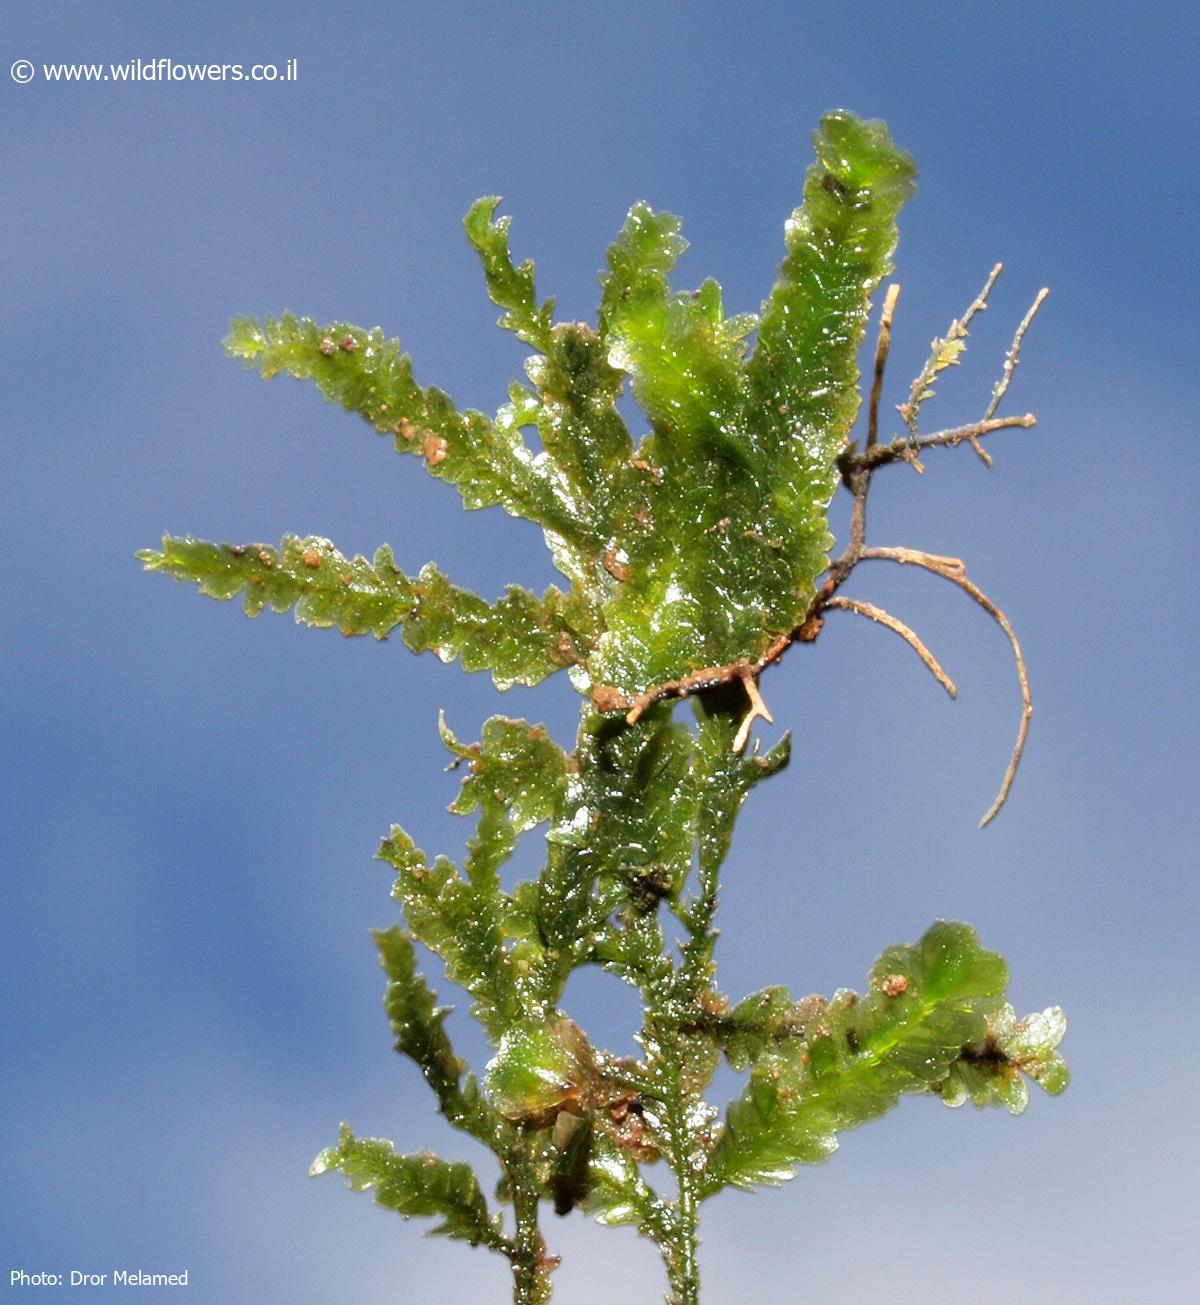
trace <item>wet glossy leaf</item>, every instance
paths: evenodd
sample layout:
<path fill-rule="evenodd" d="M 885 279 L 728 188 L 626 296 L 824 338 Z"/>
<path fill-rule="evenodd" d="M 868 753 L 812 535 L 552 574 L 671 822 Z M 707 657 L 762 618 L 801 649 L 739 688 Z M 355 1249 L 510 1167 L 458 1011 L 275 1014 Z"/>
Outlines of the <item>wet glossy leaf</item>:
<path fill-rule="evenodd" d="M 825 998 L 815 997 L 799 1001 L 794 1000 L 786 987 L 772 986 L 749 995 L 730 1010 L 712 1019 L 714 1034 L 731 1067 L 738 1071 L 744 1070 L 778 1044 L 802 1037 L 814 1014 L 825 1009 Z"/>
<path fill-rule="evenodd" d="M 646 470 L 644 528 L 627 536 L 622 553 L 622 580 L 604 610 L 608 629 L 591 664 L 595 678 L 632 692 L 700 668 L 760 655 L 772 638 L 800 622 L 825 563 L 829 539 L 824 511 L 838 480 L 836 466 L 858 406 L 857 350 L 865 327 L 871 293 L 889 268 L 898 209 L 912 189 L 912 161 L 893 146 L 883 126 L 839 114 L 827 116 L 815 138 L 818 162 L 810 171 L 804 201 L 787 226 L 787 252 L 778 283 L 766 302 L 753 356 L 744 358 L 753 317 L 727 318 L 715 281 L 685 295 L 671 291 L 666 278 L 684 247 L 678 219 L 637 204 L 611 251 L 601 311 L 601 331 L 614 365 L 627 372 L 654 431 L 638 454 Z"/>
<path fill-rule="evenodd" d="M 760 656 L 772 639 L 793 629 L 808 607 L 829 546 L 825 510 L 858 401 L 856 355 L 872 291 L 886 271 L 895 238 L 895 215 L 912 188 L 912 161 L 893 146 L 884 127 L 838 112 L 823 120 L 802 204 L 787 226 L 787 255 L 764 309 L 753 353 L 746 357 L 756 318 L 726 315 L 719 285 L 708 279 L 695 291 L 674 290 L 667 279 L 685 246 L 678 219 L 637 203 L 608 254 L 598 328 L 552 321 L 553 301 L 538 302 L 532 263 L 511 260 L 507 217 L 496 218 L 496 198 L 478 200 L 465 219 L 467 235 L 481 257 L 490 296 L 506 311 L 501 322 L 538 351 L 527 366 L 532 388 L 514 386 L 494 422 L 476 412 L 459 413 L 444 393 L 416 385 L 408 357 L 379 331 L 291 316 L 234 322 L 227 348 L 269 377 L 281 371 L 316 382 L 328 399 L 360 414 L 403 451 L 421 454 L 431 472 L 457 484 L 471 508 L 497 503 L 544 526 L 556 563 L 574 586 L 571 597 L 519 603 L 498 633 L 518 624 L 539 645 L 532 664 L 513 653 L 502 678 L 531 682 L 553 666 L 587 662 L 578 684 L 609 684 L 631 694 L 695 670 Z M 636 453 L 615 403 L 626 378 L 651 421 L 651 433 Z M 484 619 L 465 597 L 452 600 L 459 623 Z M 344 619 L 332 597 L 311 604 L 323 619 Z M 422 646 L 452 647 L 453 640 L 432 629 L 421 634 Z M 535 456 L 521 434 L 535 428 L 543 451 Z"/>
<path fill-rule="evenodd" d="M 257 544 L 239 546 L 165 536 L 162 549 L 138 554 L 147 570 L 160 571 L 182 582 L 195 582 L 203 595 L 226 600 L 242 592 L 246 614 L 256 616 L 267 606 L 278 613 L 294 607 L 297 621 L 313 626 L 338 628 L 344 635 L 372 634 L 381 640 L 398 627 L 413 652 L 434 651 L 443 662 L 459 658 L 466 670 L 490 670 L 498 688 L 509 688 L 513 683 L 533 684 L 577 661 L 588 644 L 571 622 L 577 614 L 570 599 L 552 587 L 540 598 L 513 585 L 493 604 L 451 583 L 431 562 L 413 579 L 399 569 L 388 546 L 380 547 L 371 563 L 361 556 L 346 558 L 326 538 L 286 536 L 278 548 Z"/>
<path fill-rule="evenodd" d="M 585 1209 L 598 1222 L 607 1226 L 636 1225 L 643 1234 L 666 1244 L 678 1217 L 673 1207 L 655 1195 L 642 1177 L 639 1167 L 628 1151 L 615 1144 L 610 1138 L 600 1134 L 594 1141 L 591 1152 L 590 1183 Z"/>
<path fill-rule="evenodd" d="M 688 787 L 694 793 L 697 882 L 696 892 L 689 899 L 677 901 L 677 913 L 693 935 L 683 954 L 694 979 L 707 981 L 716 934 L 710 924 L 715 907 L 719 872 L 730 847 L 736 819 L 749 792 L 758 783 L 782 770 L 790 760 L 791 740 L 788 734 L 763 755 L 756 748 L 747 757 L 733 747 L 741 714 L 745 711 L 744 691 L 738 686 L 696 700 L 695 713 L 697 724 Z"/>
<path fill-rule="evenodd" d="M 418 1216 L 441 1220 L 429 1231 L 501 1251 L 507 1247 L 498 1216 L 491 1216 L 475 1174 L 467 1164 L 443 1161 L 430 1153 L 419 1155 L 398 1155 L 389 1141 L 355 1137 L 349 1126 L 343 1124 L 338 1145 L 320 1152 L 309 1170 L 314 1177 L 336 1169 L 345 1174 L 352 1191 L 374 1190 L 376 1203 L 407 1218 Z"/>
<path fill-rule="evenodd" d="M 510 1028 L 504 1036 L 495 1056 L 488 1065 L 484 1084 L 489 1098 L 500 1112 L 515 1121 L 532 1118 L 583 1096 L 593 1071 L 593 1057 L 585 1036 L 573 1022 L 559 1013 L 549 1019 L 523 1021 Z"/>
<path fill-rule="evenodd" d="M 419 1066 L 449 1121 L 490 1145 L 498 1144 L 501 1124 L 482 1098 L 473 1076 L 463 1077 L 466 1066 L 454 1052 L 443 1023 L 450 1008 L 437 1005 L 436 995 L 417 970 L 413 943 L 398 926 L 373 934 L 388 981 L 384 1005 L 396 1039 L 396 1050 L 412 1059 Z"/>
<path fill-rule="evenodd" d="M 378 433 L 393 435 L 396 451 L 421 456 L 429 473 L 456 485 L 468 509 L 499 504 L 511 513 L 535 521 L 569 540 L 585 539 L 589 531 L 571 501 L 570 490 L 549 460 L 535 458 L 515 427 L 494 423 L 478 411 L 459 412 L 444 392 L 415 384 L 410 357 L 402 353 L 398 340 L 386 338 L 378 328 L 367 330 L 339 321 L 322 327 L 310 318 L 284 314 L 278 317 L 236 319 L 226 340 L 227 351 L 269 379 L 282 372 L 299 379 L 313 379 L 327 399 L 363 417 Z"/>
<path fill-rule="evenodd" d="M 431 1080 L 456 1085 L 463 1072 L 464 1065 L 454 1053 L 444 1026 L 445 1017 L 451 1008 L 437 1005 L 436 995 L 417 971 L 414 949 L 411 941 L 398 926 L 375 932 L 373 936 L 380 953 L 381 964 L 389 979 L 384 1005 L 397 1040 L 397 1048 L 416 1062 Z"/>
<path fill-rule="evenodd" d="M 763 308 L 756 347 L 747 369 L 782 474 L 783 492 L 797 501 L 826 500 L 835 488 L 834 463 L 844 446 L 859 405 L 856 353 L 866 328 L 870 295 L 888 272 L 897 238 L 895 222 L 899 210 L 914 191 L 915 165 L 911 157 L 894 145 L 883 122 L 862 120 L 845 111 L 826 115 L 814 137 L 816 160 L 807 173 L 803 202 L 786 225 L 786 253 L 778 281 Z"/>
<path fill-rule="evenodd" d="M 988 1014 L 986 1032 L 981 1040 L 963 1048 L 944 1081 L 936 1088 L 948 1106 L 958 1106 L 969 1100 L 977 1107 L 1000 1105 L 1014 1115 L 1022 1113 L 1028 1101 L 1027 1080 L 1032 1080 L 1053 1097 L 1064 1091 L 1069 1082 L 1069 1070 L 1057 1049 L 1066 1032 L 1066 1017 L 1060 1008 L 1053 1007 L 1019 1020 L 1012 1006 L 1006 1003 Z"/>
<path fill-rule="evenodd" d="M 478 199 L 464 218 L 464 227 L 469 240 L 479 254 L 483 265 L 489 295 L 494 303 L 506 310 L 498 325 L 515 332 L 523 341 L 545 352 L 549 349 L 554 303 L 552 299 L 539 306 L 536 298 L 534 268 L 531 260 L 514 267 L 509 250 L 508 233 L 512 219 L 505 217 L 495 220 L 493 215 L 500 201 L 498 195 Z"/>
<path fill-rule="evenodd" d="M 512 849 L 510 831 L 501 831 L 504 842 L 499 852 L 484 833 L 481 848 L 473 857 L 465 878 L 451 860 L 439 856 L 431 865 L 404 830 L 395 825 L 377 853 L 398 871 L 392 896 L 402 905 L 412 935 L 444 959 L 448 978 L 462 986 L 477 999 L 472 1011 L 498 1043 L 506 1029 L 521 1015 L 521 1005 L 511 955 L 506 946 L 506 920 L 512 901 L 501 889 L 495 874 L 496 863 Z"/>
<path fill-rule="evenodd" d="M 549 736 L 545 727 L 496 715 L 485 722 L 480 743 L 462 745 L 442 720 L 440 726 L 443 742 L 456 758 L 467 763 L 468 773 L 450 810 L 464 816 L 495 800 L 505 807 L 516 833 L 522 833 L 551 818 L 563 796 L 573 764 L 564 752 Z"/>
<path fill-rule="evenodd" d="M 717 452 L 743 458 L 750 439 L 740 427 L 743 381 L 741 362 L 746 350 L 745 336 L 754 323 L 740 319 L 727 323 L 718 285 L 710 279 L 696 292 L 673 293 L 667 279 L 676 258 L 686 247 L 679 220 L 670 214 L 655 214 L 646 204 L 633 207 L 617 242 L 609 252 L 601 311 L 602 334 L 611 364 L 632 377 L 633 392 L 654 426 L 660 467 L 668 474 L 680 470 L 689 460 L 700 462 Z"/>
<path fill-rule="evenodd" d="M 546 355 L 528 359 L 525 370 L 536 391 L 516 387 L 510 392 L 524 425 L 535 425 L 541 444 L 567 480 L 586 514 L 597 549 L 589 554 L 590 570 L 583 583 L 602 592 L 619 572 L 624 538 L 642 528 L 645 513 L 644 476 L 632 463 L 633 441 L 616 405 L 624 380 L 622 372 L 613 366 L 603 340 L 585 323 L 571 322 L 555 325 Z"/>
<path fill-rule="evenodd" d="M 725 1128 L 714 1150 L 704 1184 L 710 1193 L 726 1185 L 775 1184 L 791 1176 L 795 1164 L 823 1161 L 837 1146 L 837 1132 L 865 1123 L 892 1108 L 902 1093 L 946 1092 L 942 1084 L 951 1083 L 953 1096 L 965 1087 L 967 1077 L 954 1067 L 964 1058 L 978 1064 L 975 1049 L 989 1037 L 989 1021 L 1002 1009 L 1007 970 L 1002 958 L 981 948 L 973 929 L 939 921 L 915 945 L 888 948 L 874 965 L 866 995 L 841 990 L 828 1002 L 809 997 L 788 1011 L 782 993 L 761 994 L 734 1010 L 735 1061 L 753 1055 L 750 1083 L 740 1099 L 729 1106 Z M 1054 1033 L 1030 1033 L 1043 1046 Z"/>
<path fill-rule="evenodd" d="M 761 713 L 749 674 L 781 648 L 810 610 L 831 543 L 826 512 L 860 400 L 857 357 L 873 293 L 890 268 L 898 211 L 913 189 L 914 166 L 881 125 L 839 111 L 822 120 L 801 203 L 785 226 L 785 259 L 759 316 L 728 313 L 715 280 L 684 291 L 670 281 L 686 247 L 679 218 L 636 203 L 606 257 L 597 325 L 554 321 L 554 300 L 539 300 L 532 262 L 515 262 L 495 197 L 478 200 L 464 221 L 502 325 L 533 351 L 493 420 L 415 382 L 409 358 L 381 332 L 293 317 L 235 321 L 227 347 L 268 378 L 281 372 L 305 379 L 458 488 L 468 508 L 496 505 L 540 524 L 568 592 L 511 590 L 493 604 L 455 586 L 432 566 L 409 578 L 383 548 L 372 561 L 345 557 L 317 536 L 243 548 L 170 538 L 142 561 L 220 598 L 243 594 L 247 611 L 294 609 L 299 621 L 382 637 L 398 628 L 410 647 L 491 672 L 498 685 L 533 684 L 564 667 L 585 699 L 577 748 L 569 755 L 539 725 L 495 716 L 472 743 L 441 727 L 461 783 L 450 810 L 475 820 L 463 862 L 427 858 L 397 825 L 382 846 L 408 926 L 377 933 L 396 1048 L 418 1064 L 448 1119 L 490 1147 L 501 1161 L 500 1197 L 518 1208 L 518 1238 L 506 1243 L 467 1166 L 395 1154 L 390 1144 L 344 1134 L 313 1170 L 338 1169 L 400 1214 L 441 1217 L 440 1231 L 500 1249 L 512 1259 L 521 1302 L 548 1300 L 550 1265 L 529 1214 L 538 1200 L 635 1226 L 661 1249 L 675 1299 L 695 1301 L 694 1204 L 726 1187 L 778 1182 L 833 1151 L 839 1132 L 883 1114 L 906 1092 L 1022 1110 L 1030 1077 L 1052 1094 L 1067 1084 L 1058 1046 L 1066 1024 L 1056 1007 L 1021 1021 L 1003 999 L 1007 969 L 965 926 L 938 923 L 915 945 L 887 949 L 873 968 L 866 992 L 794 1000 L 784 987 L 766 988 L 731 1007 L 714 985 L 717 883 L 740 809 L 752 787 L 787 765 L 791 738 L 747 755 L 745 729 Z M 595 1050 L 565 1013 L 571 972 L 597 963 L 638 988 L 644 1012 L 637 1059 Z M 435 994 L 416 970 L 415 942 L 439 955 L 496 1049 L 481 1088 L 453 1051 Z M 903 412 L 910 427 L 939 373 L 954 365 L 986 292 L 935 346 Z M 750 1081 L 720 1127 L 704 1096 L 722 1053 Z M 547 844 L 541 873 L 504 891 L 500 869 L 539 824 Z M 675 1172 L 674 1197 L 656 1196 L 641 1171 L 660 1158 Z M 618 407 L 628 388 L 648 422 L 637 448 Z M 691 721 L 671 696 L 693 692 Z"/>

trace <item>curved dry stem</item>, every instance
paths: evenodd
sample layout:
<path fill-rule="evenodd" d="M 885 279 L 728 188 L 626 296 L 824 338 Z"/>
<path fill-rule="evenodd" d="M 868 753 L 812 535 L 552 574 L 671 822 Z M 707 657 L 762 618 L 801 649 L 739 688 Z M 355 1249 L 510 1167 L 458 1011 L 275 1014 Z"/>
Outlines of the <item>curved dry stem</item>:
<path fill-rule="evenodd" d="M 870 560 L 891 560 L 903 564 L 912 564 L 939 573 L 950 571 L 958 575 L 965 575 L 966 567 L 962 559 L 946 555 L 940 555 L 904 547 L 872 547 L 864 547 L 859 556 Z"/>
<path fill-rule="evenodd" d="M 878 606 L 843 596 L 833 596 L 824 604 L 830 608 L 839 608 L 857 613 L 890 629 L 906 641 L 914 650 L 931 673 L 952 699 L 957 697 L 957 687 L 918 635 L 909 627 L 897 618 Z"/>
<path fill-rule="evenodd" d="M 1014 781 L 1025 746 L 1033 707 L 1025 658 L 1018 638 L 1006 615 L 984 592 L 967 577 L 961 561 L 903 548 L 869 547 L 862 550 L 859 556 L 865 560 L 889 560 L 904 564 L 913 564 L 945 578 L 968 594 L 1000 627 L 1008 639 L 1014 655 L 1022 699 L 1022 712 L 1016 741 L 997 797 L 980 822 L 981 829 L 990 823 L 1004 806 Z"/>

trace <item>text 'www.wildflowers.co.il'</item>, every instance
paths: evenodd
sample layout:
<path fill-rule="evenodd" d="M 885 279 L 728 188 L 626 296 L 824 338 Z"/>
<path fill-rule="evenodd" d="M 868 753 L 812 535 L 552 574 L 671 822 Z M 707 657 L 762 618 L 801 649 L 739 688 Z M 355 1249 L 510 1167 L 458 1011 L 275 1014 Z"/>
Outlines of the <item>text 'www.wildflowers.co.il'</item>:
<path fill-rule="evenodd" d="M 49 82 L 182 83 L 209 82 L 293 83 L 299 80 L 298 58 L 289 58 L 280 62 L 240 63 L 213 62 L 207 63 L 181 61 L 165 57 L 153 59 L 133 59 L 118 63 L 45 63 L 37 65 L 25 58 L 12 62 L 10 73 L 14 81 L 24 84 L 37 80 Z"/>

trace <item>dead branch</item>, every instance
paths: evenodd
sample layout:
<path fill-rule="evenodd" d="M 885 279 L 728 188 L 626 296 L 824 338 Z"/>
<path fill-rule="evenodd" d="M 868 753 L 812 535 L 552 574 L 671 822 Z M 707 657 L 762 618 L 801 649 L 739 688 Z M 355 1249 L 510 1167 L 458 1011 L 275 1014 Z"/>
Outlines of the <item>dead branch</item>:
<path fill-rule="evenodd" d="M 1035 316 L 1049 294 L 1049 288 L 1043 287 L 1036 296 L 1030 308 L 1018 326 L 1006 355 L 1002 375 L 993 390 L 992 397 L 984 416 L 985 421 L 993 416 L 1006 393 L 1020 358 L 1020 350 L 1025 335 Z"/>
<path fill-rule="evenodd" d="M 978 312 L 986 310 L 988 298 L 1004 267 L 998 262 L 993 268 L 984 286 L 961 318 L 953 320 L 944 337 L 936 338 L 932 343 L 929 357 L 912 384 L 908 401 L 899 406 L 899 411 L 909 429 L 910 442 L 916 440 L 919 411 L 925 400 L 933 396 L 930 386 L 939 373 L 950 366 L 957 365 L 958 359 L 965 348 L 964 342 L 968 335 L 970 323 Z M 978 437 L 966 436 L 977 455 L 990 469 L 993 465 L 991 459 L 978 442 Z M 908 459 L 919 472 L 924 470 L 914 454 Z"/>
<path fill-rule="evenodd" d="M 734 679 L 754 682 L 765 667 L 778 660 L 793 641 L 802 639 L 802 625 L 791 632 L 776 636 L 762 656 L 755 660 L 743 658 L 731 663 L 698 669 L 678 679 L 654 685 L 640 693 L 631 695 L 613 686 L 600 684 L 591 690 L 592 703 L 601 711 L 625 710 L 627 724 L 634 725 L 643 713 L 658 702 L 687 697 L 731 683 Z"/>
<path fill-rule="evenodd" d="M 740 724 L 732 744 L 733 750 L 738 753 L 746 746 L 753 723 L 755 719 L 761 719 L 773 724 L 773 717 L 760 695 L 755 677 L 747 669 L 742 672 L 740 677 L 750 703 L 750 708 Z"/>
<path fill-rule="evenodd" d="M 888 628 L 904 639 L 915 652 L 952 699 L 957 698 L 957 688 L 927 647 L 911 628 L 884 610 L 872 604 L 841 596 L 833 596 L 825 602 L 825 608 L 839 608 L 860 614 Z"/>
<path fill-rule="evenodd" d="M 981 828 L 990 823 L 1004 806 L 1012 786 L 1025 747 L 1033 706 L 1025 658 L 1018 638 L 1006 615 L 984 592 L 967 577 L 961 563 L 956 559 L 947 559 L 905 548 L 872 547 L 861 549 L 861 560 L 889 560 L 904 564 L 913 564 L 945 578 L 968 594 L 1002 629 L 1013 651 L 1022 699 L 1022 712 L 1016 741 L 997 797 L 980 822 Z"/>
<path fill-rule="evenodd" d="M 866 447 L 869 451 L 877 442 L 879 406 L 885 367 L 890 348 L 891 330 L 896 305 L 900 292 L 900 285 L 893 283 L 886 292 L 881 312 L 875 357 L 873 381 L 869 404 Z"/>
<path fill-rule="evenodd" d="M 930 448 L 951 446 L 977 440 L 999 430 L 1015 428 L 1030 428 L 1036 425 L 1036 418 L 1032 412 L 1023 415 L 1001 418 L 992 418 L 914 438 L 899 437 L 888 444 L 877 444 L 850 459 L 856 464 L 872 469 L 898 461 L 912 461 L 915 454 Z"/>

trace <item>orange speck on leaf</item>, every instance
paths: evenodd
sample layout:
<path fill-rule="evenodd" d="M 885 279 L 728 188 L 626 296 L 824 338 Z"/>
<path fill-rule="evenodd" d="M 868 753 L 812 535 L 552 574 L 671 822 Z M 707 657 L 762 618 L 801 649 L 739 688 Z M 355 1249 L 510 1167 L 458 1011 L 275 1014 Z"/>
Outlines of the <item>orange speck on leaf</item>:
<path fill-rule="evenodd" d="M 619 549 L 613 548 L 603 556 L 603 564 L 608 573 L 621 583 L 629 578 L 629 568 L 621 559 Z"/>

